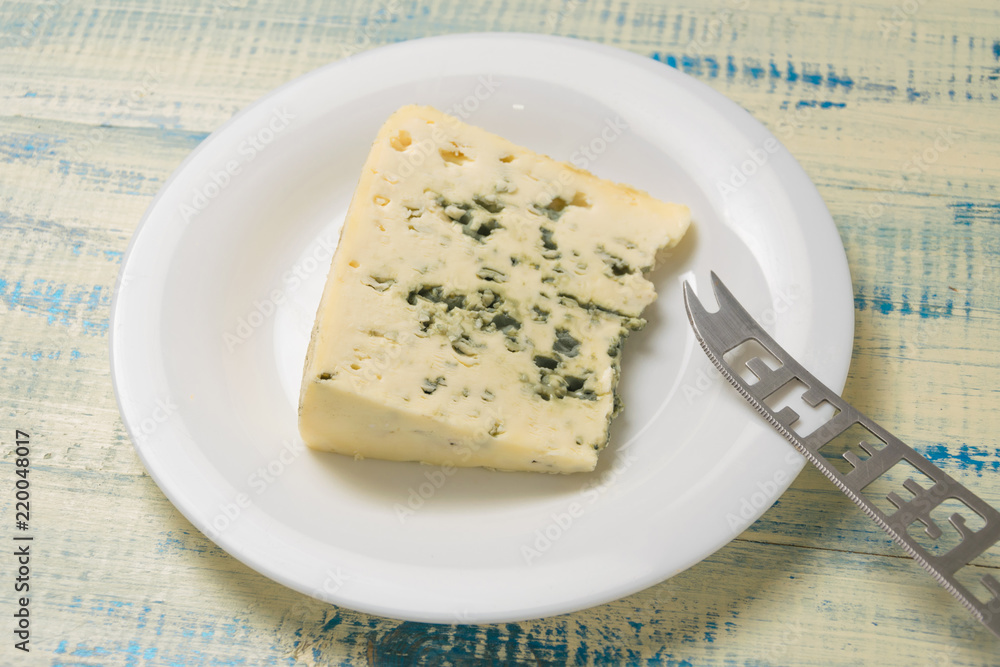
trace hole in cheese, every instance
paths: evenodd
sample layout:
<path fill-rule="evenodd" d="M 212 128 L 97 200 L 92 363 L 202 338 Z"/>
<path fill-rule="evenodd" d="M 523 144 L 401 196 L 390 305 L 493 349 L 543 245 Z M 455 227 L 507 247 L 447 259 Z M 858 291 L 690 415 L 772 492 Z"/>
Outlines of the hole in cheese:
<path fill-rule="evenodd" d="M 390 138 L 390 143 L 391 147 L 398 151 L 402 151 L 411 145 L 412 141 L 410 133 L 405 130 L 400 130 L 395 136 Z"/>
<path fill-rule="evenodd" d="M 445 162 L 460 165 L 471 160 L 471 158 L 466 155 L 456 146 L 454 150 L 440 149 L 439 152 Z"/>

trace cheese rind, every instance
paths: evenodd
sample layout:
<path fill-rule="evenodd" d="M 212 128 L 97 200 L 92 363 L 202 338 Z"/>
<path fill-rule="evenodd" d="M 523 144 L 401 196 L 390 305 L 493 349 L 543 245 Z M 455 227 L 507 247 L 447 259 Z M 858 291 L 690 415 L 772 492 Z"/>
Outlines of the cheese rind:
<path fill-rule="evenodd" d="M 629 331 L 642 327 L 641 311 L 656 295 L 642 273 L 653 266 L 658 249 L 676 244 L 690 223 L 686 207 L 660 202 L 639 191 L 610 182 L 528 150 L 427 107 L 410 106 L 397 111 L 378 133 L 355 192 L 323 295 L 306 361 L 299 408 L 300 433 L 310 447 L 356 456 L 511 470 L 572 472 L 592 470 L 607 440 L 610 421 L 621 405 L 616 395 L 622 344 Z"/>

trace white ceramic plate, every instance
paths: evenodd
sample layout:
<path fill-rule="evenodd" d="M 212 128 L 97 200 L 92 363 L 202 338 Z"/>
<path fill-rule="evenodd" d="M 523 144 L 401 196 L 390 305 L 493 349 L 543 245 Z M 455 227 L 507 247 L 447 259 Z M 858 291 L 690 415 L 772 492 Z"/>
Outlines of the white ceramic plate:
<path fill-rule="evenodd" d="M 211 136 L 182 164 L 152 204 L 129 246 L 113 304 L 111 346 L 113 377 L 123 419 L 151 476 L 190 521 L 243 563 L 296 590 L 350 608 L 401 619 L 471 623 L 521 620 L 577 610 L 625 596 L 683 571 L 731 540 L 777 499 L 803 463 L 714 372 L 695 342 L 682 308 L 681 281 L 691 279 L 705 302 L 712 305 L 707 273 L 714 269 L 787 349 L 837 392 L 845 382 L 853 341 L 852 289 L 843 250 L 829 213 L 801 168 L 764 127 L 727 99 L 670 67 L 612 48 L 569 39 L 505 34 L 435 37 L 380 48 L 312 72 L 263 97 Z M 386 116 L 405 103 L 432 104 L 533 149 L 692 207 L 694 227 L 672 258 L 652 275 L 661 298 L 647 310 L 649 326 L 628 340 L 621 391 L 627 406 L 595 473 L 567 476 L 463 470 L 447 474 L 435 467 L 349 458 L 303 450 L 296 428 L 297 394 L 304 353 L 332 251 L 370 142 Z"/>

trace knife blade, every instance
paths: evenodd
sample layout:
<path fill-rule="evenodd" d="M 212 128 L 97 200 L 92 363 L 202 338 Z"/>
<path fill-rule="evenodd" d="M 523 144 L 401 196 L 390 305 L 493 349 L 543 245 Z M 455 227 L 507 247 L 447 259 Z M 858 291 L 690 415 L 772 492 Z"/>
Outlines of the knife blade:
<path fill-rule="evenodd" d="M 710 277 L 719 310 L 709 313 L 686 280 L 683 291 L 686 311 L 699 344 L 725 379 L 788 441 L 870 517 L 996 636 L 1000 638 L 1000 583 L 993 575 L 973 569 L 984 592 L 974 593 L 958 576 L 970 563 L 1000 541 L 1000 513 L 937 466 L 830 390 L 773 340 L 749 314 L 713 271 Z M 825 402 L 834 407 L 834 415 L 806 434 L 795 431 L 801 416 L 789 405 L 777 410 L 766 400 L 794 380 L 803 384 L 802 402 L 813 409 Z M 961 539 L 947 550 L 932 549 L 919 542 L 910 531 L 922 529 L 930 540 L 939 540 L 946 532 L 931 513 L 944 502 L 961 507 L 947 518 Z M 911 476 L 883 497 L 892 505 L 876 504 L 870 488 L 901 462 L 910 464 L 931 481 L 921 477 L 922 484 Z M 850 465 L 834 466 L 836 455 L 823 449 L 857 425 L 874 437 L 856 442 L 856 451 L 848 449 L 838 455 Z M 755 341 L 773 357 L 754 356 L 744 363 L 749 373 L 727 361 L 726 355 L 749 341 Z"/>

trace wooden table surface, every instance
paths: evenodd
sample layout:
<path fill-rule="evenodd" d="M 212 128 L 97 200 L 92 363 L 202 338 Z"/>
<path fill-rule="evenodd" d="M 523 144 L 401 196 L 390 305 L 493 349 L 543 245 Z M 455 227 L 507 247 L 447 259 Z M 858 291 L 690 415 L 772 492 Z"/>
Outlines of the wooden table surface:
<path fill-rule="evenodd" d="M 0 334 L 3 552 L 0 556 L 0 665 L 234 665 L 550 663 L 1000 665 L 1000 643 L 821 476 L 809 468 L 756 524 L 704 562 L 641 593 L 586 611 L 529 622 L 478 626 L 421 624 L 371 616 L 317 602 L 256 574 L 218 548 L 179 513 L 147 475 L 121 422 L 112 389 L 108 353 L 109 304 L 129 238 L 154 195 L 190 151 L 241 108 L 293 77 L 363 49 L 423 36 L 472 31 L 515 31 L 559 34 L 614 45 L 681 69 L 736 101 L 776 133 L 813 179 L 835 218 L 852 272 L 856 319 L 855 346 L 844 396 L 990 502 L 1000 507 L 1000 76 L 1000 9 L 995 0 L 864 0 L 853 4 L 802 0 L 651 1 L 623 0 L 276 2 L 241 0 L 88 3 L 53 0 L 0 3 Z M 30 434 L 31 460 L 30 654 L 15 648 L 15 431 Z M 984 557 L 982 567 L 1000 568 L 1000 554 Z"/>

